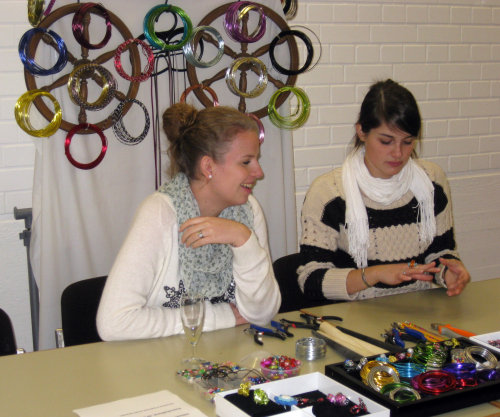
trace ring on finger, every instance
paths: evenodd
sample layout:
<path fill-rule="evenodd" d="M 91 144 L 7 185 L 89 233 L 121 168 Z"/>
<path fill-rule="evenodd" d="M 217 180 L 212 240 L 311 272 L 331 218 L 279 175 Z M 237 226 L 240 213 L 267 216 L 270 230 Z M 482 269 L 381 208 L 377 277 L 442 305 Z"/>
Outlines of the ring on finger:
<path fill-rule="evenodd" d="M 198 234 L 199 239 L 203 239 L 204 237 L 204 236 L 201 230 L 200 231 L 199 229 Z"/>

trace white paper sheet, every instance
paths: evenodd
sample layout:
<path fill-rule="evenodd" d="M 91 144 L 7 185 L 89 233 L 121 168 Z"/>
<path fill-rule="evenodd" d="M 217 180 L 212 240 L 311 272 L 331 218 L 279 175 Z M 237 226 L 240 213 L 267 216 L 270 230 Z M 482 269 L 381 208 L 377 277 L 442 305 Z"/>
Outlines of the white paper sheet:
<path fill-rule="evenodd" d="M 111 402 L 84 408 L 73 410 L 79 417 L 151 417 L 155 416 L 184 417 L 207 417 L 202 412 L 188 404 L 176 395 L 167 390 L 163 390 L 157 392 Z"/>

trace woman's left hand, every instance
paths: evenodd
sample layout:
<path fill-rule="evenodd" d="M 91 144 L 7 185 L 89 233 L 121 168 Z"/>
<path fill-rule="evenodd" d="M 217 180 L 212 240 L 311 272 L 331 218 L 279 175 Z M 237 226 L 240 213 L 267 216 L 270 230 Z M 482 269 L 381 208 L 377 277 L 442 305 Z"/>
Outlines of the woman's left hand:
<path fill-rule="evenodd" d="M 463 290 L 470 280 L 470 275 L 462 262 L 456 259 L 439 258 L 441 264 L 447 267 L 444 278 L 447 288 L 447 295 L 452 296 L 460 294 Z"/>
<path fill-rule="evenodd" d="M 229 244 L 235 247 L 242 246 L 249 238 L 252 232 L 243 224 L 232 220 L 215 217 L 196 217 L 188 220 L 180 226 L 179 230 L 182 234 L 182 243 L 189 247 L 196 248 L 208 244 L 216 243 L 217 244 Z"/>

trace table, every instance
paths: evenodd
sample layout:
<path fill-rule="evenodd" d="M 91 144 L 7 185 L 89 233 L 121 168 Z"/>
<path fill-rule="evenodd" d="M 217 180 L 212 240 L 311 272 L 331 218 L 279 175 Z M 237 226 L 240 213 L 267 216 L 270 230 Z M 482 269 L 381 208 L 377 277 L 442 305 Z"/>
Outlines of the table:
<path fill-rule="evenodd" d="M 66 417 L 77 416 L 71 410 L 115 400 L 167 389 L 210 416 L 215 416 L 214 407 L 195 388 L 176 375 L 176 369 L 183 369 L 180 360 L 190 352 L 183 334 L 166 338 L 120 342 L 104 342 L 2 357 L 0 359 L 0 417 Z M 408 320 L 429 329 L 431 322 L 451 323 L 455 326 L 481 334 L 498 330 L 498 307 L 500 299 L 500 279 L 472 282 L 459 297 L 448 297 L 442 289 L 437 289 L 361 301 L 341 303 L 308 309 L 322 315 L 337 315 L 344 318 L 342 326 L 376 338 L 393 322 Z M 295 356 L 295 340 L 312 335 L 308 329 L 293 329 L 294 337 L 284 341 L 273 338 L 264 338 L 264 346 L 260 347 L 254 343 L 253 338 L 242 331 L 248 326 L 240 326 L 235 328 L 203 333 L 196 352 L 209 360 L 219 362 L 229 360 L 237 362 L 244 357 L 263 349 L 271 353 Z M 325 365 L 342 361 L 343 357 L 329 347 L 323 360 L 304 363 L 301 374 L 317 371 L 324 372 Z M 443 416 L 491 416 L 497 414 L 500 410 L 488 402 L 459 411 L 443 414 Z M 278 315 L 293 320 L 299 320 L 299 312 Z"/>

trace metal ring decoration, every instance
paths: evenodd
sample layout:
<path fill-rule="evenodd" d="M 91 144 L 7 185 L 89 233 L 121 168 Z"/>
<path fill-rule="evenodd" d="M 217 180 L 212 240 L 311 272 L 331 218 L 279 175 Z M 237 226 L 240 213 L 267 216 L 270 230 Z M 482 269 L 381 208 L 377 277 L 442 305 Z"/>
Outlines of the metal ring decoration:
<path fill-rule="evenodd" d="M 213 101 L 213 105 L 214 107 L 219 105 L 218 99 L 217 95 L 213 89 L 209 87 L 202 84 L 197 84 L 199 85 L 193 85 L 187 88 L 182 94 L 179 101 L 182 103 L 184 103 L 188 94 L 192 91 L 198 89 L 205 90 L 210 93 L 211 96 Z"/>
<path fill-rule="evenodd" d="M 310 112 L 310 102 L 308 97 L 304 90 L 294 87 L 285 86 L 276 91 L 271 97 L 268 106 L 268 113 L 271 121 L 276 127 L 287 129 L 295 129 L 302 126 L 308 119 Z M 298 101 L 298 106 L 295 113 L 286 117 L 281 116 L 278 112 L 275 103 L 280 95 L 288 91 L 292 92 L 296 97 Z"/>
<path fill-rule="evenodd" d="M 308 27 L 300 25 L 294 25 L 289 28 L 293 30 L 297 30 L 300 28 L 301 31 L 306 31 L 312 34 L 316 40 L 316 42 L 315 42 L 319 47 L 319 53 L 317 58 L 313 64 L 308 67 L 306 71 L 308 72 L 315 68 L 317 66 L 321 59 L 322 55 L 322 44 L 320 39 L 316 33 Z M 310 36 L 309 39 L 311 39 Z"/>
<path fill-rule="evenodd" d="M 470 346 L 465 348 L 465 356 L 468 361 L 475 364 L 477 370 L 488 369 L 495 369 L 498 363 L 498 361 L 494 354 L 486 348 L 479 346 Z M 481 357 L 486 361 L 483 362 L 479 361 L 474 358 L 474 354 Z"/>
<path fill-rule="evenodd" d="M 274 68 L 279 72 L 286 75 L 296 75 L 306 71 L 309 67 L 313 59 L 314 51 L 312 43 L 310 39 L 307 35 L 300 31 L 296 30 L 286 30 L 288 31 L 283 31 L 274 38 L 271 43 L 269 49 L 269 54 L 271 62 Z M 279 64 L 276 60 L 274 53 L 275 48 L 277 44 L 280 40 L 287 36 L 295 36 L 301 39 L 304 43 L 307 49 L 307 55 L 306 60 L 304 64 L 301 68 L 297 69 L 286 69 Z"/>
<path fill-rule="evenodd" d="M 266 30 L 266 16 L 262 7 L 258 4 L 247 1 L 238 1 L 229 5 L 225 14 L 224 25 L 226 32 L 231 38 L 237 42 L 250 43 L 256 42 L 262 38 Z M 253 33 L 247 36 L 242 29 L 242 21 L 251 10 L 257 11 L 259 15 L 259 21 L 257 26 Z"/>
<path fill-rule="evenodd" d="M 37 89 L 28 91 L 21 96 L 16 103 L 14 112 L 16 121 L 17 123 L 24 131 L 32 136 L 39 137 L 47 137 L 52 135 L 59 129 L 62 119 L 62 113 L 60 105 L 56 99 L 48 92 Z M 30 122 L 30 111 L 33 101 L 39 97 L 46 97 L 51 100 L 54 107 L 54 116 L 48 125 L 42 129 L 35 129 Z"/>
<path fill-rule="evenodd" d="M 181 49 L 189 41 L 192 31 L 192 23 L 189 17 L 184 10 L 178 7 L 164 4 L 153 7 L 146 15 L 143 23 L 144 35 L 153 48 L 169 51 Z M 170 12 L 179 16 L 182 20 L 184 29 L 182 37 L 180 41 L 174 44 L 168 44 L 157 36 L 154 30 L 154 24 L 157 19 L 163 12 Z"/>
<path fill-rule="evenodd" d="M 84 47 L 90 49 L 99 49 L 105 46 L 108 42 L 111 36 L 112 27 L 110 17 L 106 9 L 102 5 L 95 3 L 89 3 L 91 2 L 82 4 L 82 5 L 75 14 L 73 18 L 72 24 L 72 28 L 73 34 L 78 43 Z M 92 44 L 85 38 L 84 33 L 84 27 L 83 22 L 85 15 L 91 8 L 96 9 L 100 15 L 104 16 L 106 27 L 106 32 L 102 41 L 97 44 Z"/>
<path fill-rule="evenodd" d="M 265 130 L 263 124 L 259 118 L 252 113 L 246 113 L 246 115 L 254 120 L 257 124 L 259 131 L 259 142 L 262 146 L 263 141 L 264 143 L 265 134 Z"/>
<path fill-rule="evenodd" d="M 35 75 L 51 75 L 59 72 L 66 66 L 68 59 L 66 45 L 61 37 L 53 31 L 42 28 L 32 28 L 23 34 L 18 45 L 18 50 L 20 58 L 25 68 L 31 73 Z M 34 57 L 29 54 L 29 46 L 32 39 L 36 34 L 42 34 L 42 36 L 49 36 L 54 40 L 57 45 L 58 58 L 55 64 L 50 68 L 44 68 L 40 66 L 35 62 Z"/>
<path fill-rule="evenodd" d="M 110 72 L 105 68 L 95 63 L 87 63 L 76 67 L 72 72 L 68 80 L 68 90 L 70 97 L 74 103 L 88 110 L 99 110 L 105 107 L 114 97 L 116 89 L 116 81 Z M 94 76 L 95 72 L 99 74 L 100 78 L 104 84 L 104 86 L 99 97 L 95 102 L 90 103 L 80 97 L 80 91 L 81 83 L 83 78 L 89 78 Z"/>
<path fill-rule="evenodd" d="M 192 85 L 202 84 L 211 87 L 219 93 L 218 88 L 227 88 L 226 83 L 217 83 L 220 81 L 224 81 L 228 66 L 222 67 L 219 62 L 215 73 L 208 78 L 201 78 L 199 69 L 186 61 L 188 81 Z M 252 51 L 250 43 L 240 42 L 237 49 L 226 43 L 223 53 L 233 61 L 239 58 L 248 57 L 257 58 L 266 63 L 269 44 L 263 45 Z M 199 21 L 198 26 L 213 26 L 219 29 L 218 25 L 224 25 L 224 18 L 228 9 L 233 3 L 228 3 L 214 9 Z M 272 24 L 278 28 L 277 32 L 290 29 L 286 21 L 276 11 L 264 5 L 259 4 L 266 16 L 267 27 Z M 250 108 L 250 98 L 240 97 L 236 108 L 243 113 L 252 113 L 260 119 L 268 115 L 268 107 L 267 103 L 256 108 Z M 276 89 L 286 86 L 295 86 L 298 75 L 282 76 L 280 80 L 268 72 L 267 76 L 268 82 Z M 287 37 L 284 41 L 288 48 L 291 59 L 291 68 L 299 68 L 299 56 L 295 37 Z M 247 86 L 245 78 L 249 72 L 257 72 L 249 65 L 243 65 L 240 69 L 241 74 L 239 84 L 239 89 L 246 92 Z M 213 106 L 210 98 L 200 90 L 193 91 L 201 103 L 206 107 Z M 276 108 L 280 107 L 287 99 L 291 92 L 287 91 L 279 96 L 276 102 Z M 248 29 L 248 13 L 240 24 L 244 33 L 250 32 L 254 29 Z"/>
<path fill-rule="evenodd" d="M 34 90 L 39 89 L 49 92 L 54 95 L 55 90 L 62 87 L 67 89 L 67 83 L 73 68 L 83 63 L 92 62 L 103 66 L 114 58 L 116 48 L 98 55 L 93 51 L 74 42 L 77 46 L 76 50 L 71 51 L 70 45 L 66 44 L 68 51 L 68 62 L 64 70 L 57 74 L 49 77 L 37 77 L 24 68 L 24 74 L 27 90 Z M 80 9 L 81 4 L 73 3 L 56 8 L 40 22 L 38 28 L 51 29 L 54 25 L 64 24 L 67 19 L 71 20 L 76 12 Z M 112 36 L 113 44 L 118 45 L 123 42 L 134 37 L 123 21 L 112 12 L 108 10 L 108 14 L 113 27 Z M 76 109 L 76 117 L 66 120 L 64 116 L 66 113 L 72 116 L 75 112 L 64 112 L 62 121 L 59 129 L 69 132 L 75 125 L 87 122 L 87 110 L 83 107 Z M 56 49 L 54 40 L 50 37 L 36 35 L 27 47 L 29 56 L 37 56 L 37 49 L 42 45 L 48 45 Z M 116 98 L 121 101 L 127 98 L 135 98 L 141 83 L 130 81 L 122 83 L 124 91 L 115 91 Z M 130 73 L 135 76 L 141 74 L 141 59 L 138 45 L 132 44 L 129 48 L 132 69 Z M 46 100 L 36 99 L 34 104 L 42 116 L 49 122 L 54 118 L 52 107 Z M 90 8 L 83 21 L 85 37 L 88 35 L 92 18 L 102 21 L 102 17 L 95 8 Z M 112 120 L 107 113 L 100 120 L 92 122 L 104 131 L 112 126 Z M 83 83 L 81 94 L 82 99 L 86 97 L 86 87 Z M 94 79 L 102 85 L 100 76 L 96 75 Z M 93 134 L 94 132 L 90 130 L 81 134 Z M 124 115 L 129 108 L 127 105 L 124 110 Z"/>
<path fill-rule="evenodd" d="M 150 126 L 150 118 L 147 109 L 143 103 L 136 99 L 126 99 L 118 105 L 117 109 L 113 112 L 112 116 L 113 123 L 112 128 L 118 140 L 122 143 L 128 145 L 135 145 L 141 142 L 146 136 L 149 130 Z M 124 107 L 129 103 L 134 103 L 140 106 L 144 112 L 145 118 L 145 126 L 142 133 L 136 137 L 131 136 L 127 131 L 124 125 L 122 116 Z"/>
<path fill-rule="evenodd" d="M 296 0 L 281 0 L 281 2 L 283 6 L 283 11 L 285 15 L 285 19 L 290 20 L 294 18 L 296 16 L 298 8 L 298 1 Z"/>
<path fill-rule="evenodd" d="M 141 82 L 147 80 L 151 75 L 153 71 L 154 67 L 154 55 L 150 47 L 146 43 L 139 39 L 135 38 L 136 39 L 130 39 L 118 46 L 115 53 L 114 64 L 115 68 L 120 75 L 125 79 L 130 81 L 134 81 Z M 141 46 L 143 55 L 147 58 L 148 63 L 144 70 L 137 76 L 131 76 L 126 73 L 123 68 L 121 62 L 121 55 L 127 48 L 132 42 Z"/>
<path fill-rule="evenodd" d="M 91 169 L 97 166 L 103 159 L 106 153 L 107 149 L 107 141 L 106 137 L 100 128 L 96 125 L 87 123 L 85 123 L 74 126 L 68 133 L 66 137 L 65 144 L 65 154 L 70 163 L 77 168 L 85 170 Z M 72 156 L 70 152 L 70 147 L 73 136 L 80 130 L 92 130 L 100 136 L 102 145 L 101 151 L 98 157 L 93 161 L 89 163 L 82 163 L 75 160 Z"/>
<path fill-rule="evenodd" d="M 210 67 L 218 63 L 222 57 L 224 53 L 224 42 L 221 35 L 215 28 L 208 26 L 197 26 L 193 31 L 191 36 L 189 40 L 183 47 L 184 56 L 189 63 L 197 67 L 204 68 Z M 217 55 L 211 60 L 207 62 L 201 61 L 200 57 L 196 57 L 194 44 L 195 40 L 197 34 L 202 31 L 211 33 L 215 37 L 217 41 Z"/>
<path fill-rule="evenodd" d="M 30 24 L 34 27 L 35 27 L 39 24 L 42 19 L 43 15 L 44 0 L 28 0 L 27 8 L 28 10 L 28 20 Z"/>
<path fill-rule="evenodd" d="M 267 69 L 264 63 L 256 57 L 240 57 L 233 61 L 231 65 L 227 69 L 225 78 L 228 88 L 232 93 L 241 97 L 250 98 L 254 98 L 260 95 L 265 90 L 268 81 L 267 74 Z M 242 91 L 237 87 L 235 77 L 236 72 L 242 64 L 248 64 L 253 65 L 257 68 L 259 79 L 257 86 L 249 92 Z"/>

